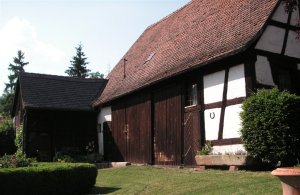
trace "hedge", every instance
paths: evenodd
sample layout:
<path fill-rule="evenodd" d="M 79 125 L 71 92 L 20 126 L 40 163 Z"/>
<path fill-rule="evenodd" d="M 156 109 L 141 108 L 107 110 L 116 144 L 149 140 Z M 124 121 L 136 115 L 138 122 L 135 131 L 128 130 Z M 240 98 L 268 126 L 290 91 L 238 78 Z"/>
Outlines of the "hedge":
<path fill-rule="evenodd" d="M 242 120 L 242 127 L 241 132 L 242 136 L 242 140 L 246 149 L 250 155 L 263 161 L 273 166 L 291 166 L 299 163 L 300 157 L 300 97 L 289 93 L 286 91 L 281 91 L 276 88 L 269 90 L 260 90 L 244 101 L 242 108 L 243 110 L 240 115 Z"/>
<path fill-rule="evenodd" d="M 83 194 L 88 192 L 94 185 L 96 180 L 97 174 L 97 170 L 96 166 L 91 164 L 85 163 L 37 163 L 32 166 L 34 167 L 10 168 L 6 168 L 0 169 L 0 194 L 9 194 L 13 195 L 26 194 L 59 195 Z"/>

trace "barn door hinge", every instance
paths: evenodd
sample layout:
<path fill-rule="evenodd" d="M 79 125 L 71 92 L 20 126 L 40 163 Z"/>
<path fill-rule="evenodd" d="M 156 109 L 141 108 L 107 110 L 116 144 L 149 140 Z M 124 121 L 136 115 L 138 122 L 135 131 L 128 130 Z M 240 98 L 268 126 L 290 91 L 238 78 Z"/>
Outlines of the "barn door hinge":
<path fill-rule="evenodd" d="M 127 140 L 129 137 L 129 125 L 127 124 L 125 124 L 123 132 L 126 136 Z"/>

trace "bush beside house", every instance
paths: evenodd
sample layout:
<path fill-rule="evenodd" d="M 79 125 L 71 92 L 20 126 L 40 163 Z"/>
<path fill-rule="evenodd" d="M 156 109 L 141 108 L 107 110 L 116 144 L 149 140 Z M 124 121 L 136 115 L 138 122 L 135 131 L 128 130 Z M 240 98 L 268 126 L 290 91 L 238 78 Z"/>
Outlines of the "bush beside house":
<path fill-rule="evenodd" d="M 242 120 L 242 127 L 241 132 L 242 136 L 242 140 L 246 149 L 250 155 L 261 160 L 264 162 L 274 166 L 288 166 L 297 164 L 300 159 L 300 97 L 289 93 L 285 91 L 281 91 L 276 88 L 269 90 L 260 90 L 252 95 L 251 97 L 244 101 L 242 108 L 243 110 L 240 115 Z"/>

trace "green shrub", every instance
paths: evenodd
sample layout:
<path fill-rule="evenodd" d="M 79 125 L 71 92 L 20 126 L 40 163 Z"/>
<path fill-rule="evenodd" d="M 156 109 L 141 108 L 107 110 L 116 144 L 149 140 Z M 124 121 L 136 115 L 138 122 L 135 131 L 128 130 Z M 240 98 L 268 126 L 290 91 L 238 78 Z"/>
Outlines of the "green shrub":
<path fill-rule="evenodd" d="M 271 90 L 260 90 L 245 101 L 242 106 L 241 118 L 242 122 L 242 130 L 241 128 L 242 140 L 246 149 L 250 155 L 263 161 L 264 162 L 274 166 L 279 165 L 295 165 L 300 158 L 300 98 L 285 91 L 282 92 L 275 88 Z"/>
<path fill-rule="evenodd" d="M 15 144 L 17 148 L 17 153 L 19 154 L 23 153 L 23 124 L 20 125 L 20 126 L 16 128 L 16 133 Z"/>
<path fill-rule="evenodd" d="M 84 163 L 34 163 L 32 167 L 16 168 L 12 168 L 0 169 L 0 184 L 1 194 L 12 194 L 16 195 L 27 194 L 59 195 L 78 194 L 83 194 L 88 192 L 94 185 L 96 180 L 97 174 L 97 170 L 95 165 Z"/>
<path fill-rule="evenodd" d="M 202 149 L 197 151 L 197 155 L 208 155 L 212 152 L 213 148 L 212 144 L 209 142 L 210 143 L 206 143 Z"/>
<path fill-rule="evenodd" d="M 53 161 L 58 162 L 87 162 L 87 159 L 84 151 L 79 148 L 69 147 L 65 147 L 67 148 L 64 148 L 60 151 L 56 152 L 55 157 L 54 155 Z"/>
<path fill-rule="evenodd" d="M 29 158 L 25 158 L 27 157 L 23 154 L 15 154 L 13 155 L 5 155 L 0 158 L 0 168 L 11 168 L 22 167 L 26 167 L 31 166 L 31 163 L 36 161 L 35 159 Z"/>
<path fill-rule="evenodd" d="M 1 123 L 0 124 L 0 136 L 4 135 L 8 135 L 12 133 L 10 132 L 13 132 L 13 125 L 11 121 L 10 120 L 6 120 Z"/>

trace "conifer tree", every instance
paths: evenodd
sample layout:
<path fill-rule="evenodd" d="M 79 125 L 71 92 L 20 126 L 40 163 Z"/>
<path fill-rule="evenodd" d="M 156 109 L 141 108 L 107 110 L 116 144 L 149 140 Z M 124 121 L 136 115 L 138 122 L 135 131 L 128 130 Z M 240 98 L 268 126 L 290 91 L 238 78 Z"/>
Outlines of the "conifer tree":
<path fill-rule="evenodd" d="M 86 61 L 87 59 L 87 57 L 85 57 L 85 53 L 82 51 L 82 47 L 81 43 L 77 46 L 79 47 L 75 47 L 76 51 L 76 55 L 72 57 L 72 58 L 71 62 L 70 60 L 71 66 L 64 72 L 70 76 L 75 77 L 80 77 L 85 78 L 89 76 L 90 69 L 87 69 L 86 65 L 90 63 Z"/>
<path fill-rule="evenodd" d="M 24 72 L 24 66 L 29 64 L 29 62 L 24 62 L 25 57 L 24 56 L 24 52 L 23 52 L 20 50 L 18 50 L 17 53 L 17 57 L 14 57 L 13 59 L 13 63 L 10 63 L 9 66 L 8 70 L 12 72 L 11 73 L 8 77 L 9 81 L 9 83 L 5 83 L 6 87 L 5 88 L 5 92 L 8 93 L 14 93 L 15 91 L 17 81 L 19 73 L 22 72 Z"/>
<path fill-rule="evenodd" d="M 4 116 L 5 117 L 9 117 L 11 109 L 12 109 L 14 97 L 15 95 L 15 91 L 17 83 L 18 76 L 20 72 L 24 72 L 24 66 L 29 64 L 29 62 L 24 62 L 25 57 L 24 56 L 24 51 L 23 53 L 21 50 L 17 51 L 17 57 L 14 57 L 13 59 L 13 63 L 10 63 L 8 69 L 8 70 L 12 72 L 10 74 L 8 77 L 9 82 L 4 84 L 6 85 L 3 95 L 0 98 L 0 115 Z"/>

